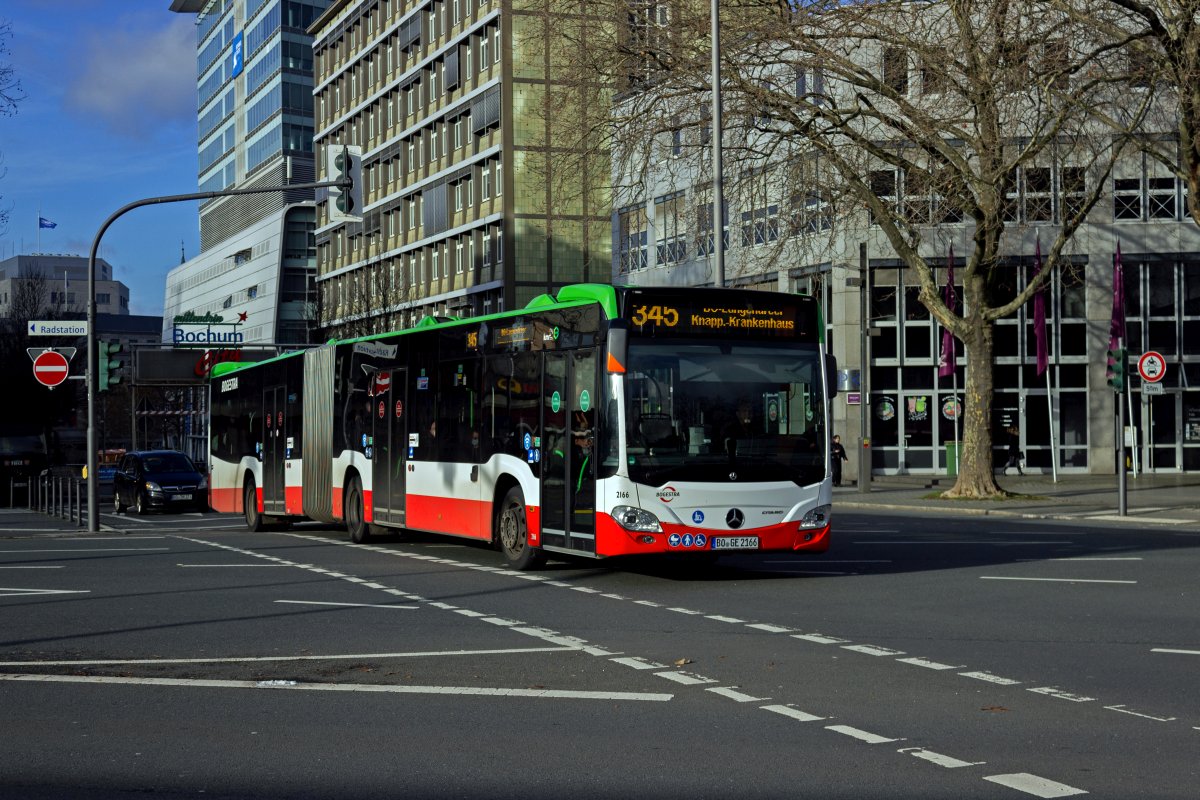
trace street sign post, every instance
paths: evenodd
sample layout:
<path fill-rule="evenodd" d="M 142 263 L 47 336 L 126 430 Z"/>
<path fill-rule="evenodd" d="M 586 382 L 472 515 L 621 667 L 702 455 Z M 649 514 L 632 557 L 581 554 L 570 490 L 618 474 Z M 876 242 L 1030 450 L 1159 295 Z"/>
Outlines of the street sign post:
<path fill-rule="evenodd" d="M 27 327 L 28 336 L 53 336 L 76 337 L 87 336 L 89 327 L 87 321 L 39 320 L 29 320 Z"/>
<path fill-rule="evenodd" d="M 1145 383 L 1158 383 L 1164 379 L 1166 366 L 1165 359 L 1160 353 L 1153 351 L 1147 351 L 1138 360 L 1137 368 L 1140 376 Z"/>
<path fill-rule="evenodd" d="M 43 385 L 52 388 L 62 383 L 67 379 L 69 372 L 69 364 L 67 358 L 60 353 L 48 349 L 36 356 L 33 361 L 33 370 L 35 379 Z"/>

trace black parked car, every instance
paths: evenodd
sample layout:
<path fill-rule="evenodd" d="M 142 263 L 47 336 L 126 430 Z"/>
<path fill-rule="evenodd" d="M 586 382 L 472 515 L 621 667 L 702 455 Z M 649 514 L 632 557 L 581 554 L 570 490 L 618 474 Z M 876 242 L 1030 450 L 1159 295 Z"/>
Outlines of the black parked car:
<path fill-rule="evenodd" d="M 208 510 L 208 486 L 206 477 L 184 453 L 172 450 L 132 451 L 124 456 L 113 478 L 115 512 L 120 513 L 132 506 L 139 514 L 146 514 L 152 509 L 183 509 L 204 511 Z"/>

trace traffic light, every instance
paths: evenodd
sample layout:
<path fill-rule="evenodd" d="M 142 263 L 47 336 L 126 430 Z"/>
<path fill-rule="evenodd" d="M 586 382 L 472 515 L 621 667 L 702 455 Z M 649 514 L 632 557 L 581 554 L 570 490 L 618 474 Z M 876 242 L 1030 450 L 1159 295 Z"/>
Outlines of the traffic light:
<path fill-rule="evenodd" d="M 115 372 L 122 367 L 123 362 L 115 357 L 122 349 L 122 344 L 118 342 L 99 342 L 97 392 L 104 392 L 121 381 L 121 376 Z"/>
<path fill-rule="evenodd" d="M 1118 392 L 1125 391 L 1127 376 L 1127 351 L 1124 347 L 1117 349 L 1108 349 L 1107 356 L 1106 378 L 1108 385 Z"/>
<path fill-rule="evenodd" d="M 363 217 L 362 168 L 362 148 L 354 145 L 327 145 L 328 181 L 338 181 L 341 185 L 328 187 L 328 213 L 330 222 L 354 222 L 361 221 Z"/>

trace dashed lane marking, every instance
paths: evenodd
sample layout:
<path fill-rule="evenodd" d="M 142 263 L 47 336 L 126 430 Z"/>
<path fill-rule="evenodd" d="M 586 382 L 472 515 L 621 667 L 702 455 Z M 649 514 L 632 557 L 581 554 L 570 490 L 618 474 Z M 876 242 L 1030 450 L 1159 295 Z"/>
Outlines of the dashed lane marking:
<path fill-rule="evenodd" d="M 897 752 L 905 753 L 940 766 L 951 769 L 983 765 L 985 761 L 971 762 L 965 761 L 931 751 L 918 747 L 902 748 Z"/>
<path fill-rule="evenodd" d="M 412 605 L 376 604 L 312 601 L 290 600 L 277 600 L 273 602 L 284 604 L 308 605 L 317 606 L 350 607 L 375 608 L 412 610 L 420 607 Z"/>
<path fill-rule="evenodd" d="M 962 676 L 979 680 L 1000 685 L 1017 685 L 1022 682 L 1016 680 L 1000 677 L 984 671 L 973 671 L 969 672 L 957 673 Z"/>
<path fill-rule="evenodd" d="M 805 712 L 786 704 L 779 704 L 775 705 L 763 706 L 760 708 L 803 722 L 820 721 L 827 718 Z"/>
<path fill-rule="evenodd" d="M 843 645 L 842 648 L 848 650 L 878 657 L 883 656 L 897 656 L 904 655 L 905 652 L 871 645 Z"/>
<path fill-rule="evenodd" d="M 921 658 L 901 658 L 896 661 L 935 670 L 943 670 L 962 669 L 965 665 L 954 666 Z"/>
<path fill-rule="evenodd" d="M 63 595 L 68 594 L 90 593 L 90 590 L 64 590 L 42 589 L 10 588 L 0 588 L 0 597 L 35 596 Z"/>
<path fill-rule="evenodd" d="M 617 692 L 486 687 L 423 686 L 397 685 L 292 683 L 291 682 L 141 678 L 23 674 L 0 674 L 0 681 L 112 684 L 130 684 L 194 688 L 222 688 L 379 693 L 450 695 L 530 698 L 664 702 L 672 700 L 674 696 L 667 693 Z"/>
<path fill-rule="evenodd" d="M 754 696 L 738 691 L 736 687 L 709 687 L 706 691 L 723 696 L 736 702 L 763 702 L 772 698 Z"/>
<path fill-rule="evenodd" d="M 1091 579 L 1069 578 L 1049 578 L 1027 577 L 995 576 L 979 576 L 980 579 L 985 580 L 1023 581 L 1034 582 L 1051 582 L 1074 583 L 1117 584 L 1137 584 L 1136 580 L 1107 580 Z"/>
<path fill-rule="evenodd" d="M 1148 714 L 1134 711 L 1129 709 L 1123 704 L 1119 705 L 1104 706 L 1104 709 L 1135 716 L 1159 722 L 1168 722 L 1176 720 L 1176 717 L 1158 717 Z"/>
<path fill-rule="evenodd" d="M 683 685 L 699 685 L 711 683 L 716 683 L 716 680 L 685 671 L 665 671 L 653 673 L 657 676 L 664 678 Z"/>
<path fill-rule="evenodd" d="M 1200 650 L 1175 649 L 1165 648 L 1153 648 L 1150 652 L 1157 653 L 1177 654 L 1190 655 L 1195 655 L 1200 656 Z"/>
<path fill-rule="evenodd" d="M 879 744 L 900 741 L 899 739 L 885 737 L 846 725 L 835 725 L 826 727 L 825 729 L 851 737 L 870 744 Z"/>
<path fill-rule="evenodd" d="M 1086 794 L 1085 790 L 1080 789 L 1056 782 L 1028 773 L 1013 773 L 1000 775 L 984 776 L 984 780 L 999 784 L 1041 798 L 1055 798 Z"/>

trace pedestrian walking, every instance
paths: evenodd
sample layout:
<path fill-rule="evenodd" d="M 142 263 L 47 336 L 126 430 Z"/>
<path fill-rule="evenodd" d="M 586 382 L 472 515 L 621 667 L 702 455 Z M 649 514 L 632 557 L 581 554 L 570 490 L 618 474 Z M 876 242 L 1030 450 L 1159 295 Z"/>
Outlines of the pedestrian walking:
<path fill-rule="evenodd" d="M 1012 425 L 1007 429 L 1008 437 L 1008 460 L 1005 467 L 1005 471 L 1011 467 L 1015 467 L 1019 475 L 1024 475 L 1021 463 L 1022 453 L 1020 449 L 1020 439 L 1018 426 Z"/>
<path fill-rule="evenodd" d="M 841 486 L 842 478 L 842 461 L 848 461 L 848 456 L 845 449 L 840 440 L 840 435 L 835 434 L 832 438 L 831 448 L 832 472 L 833 486 Z"/>

